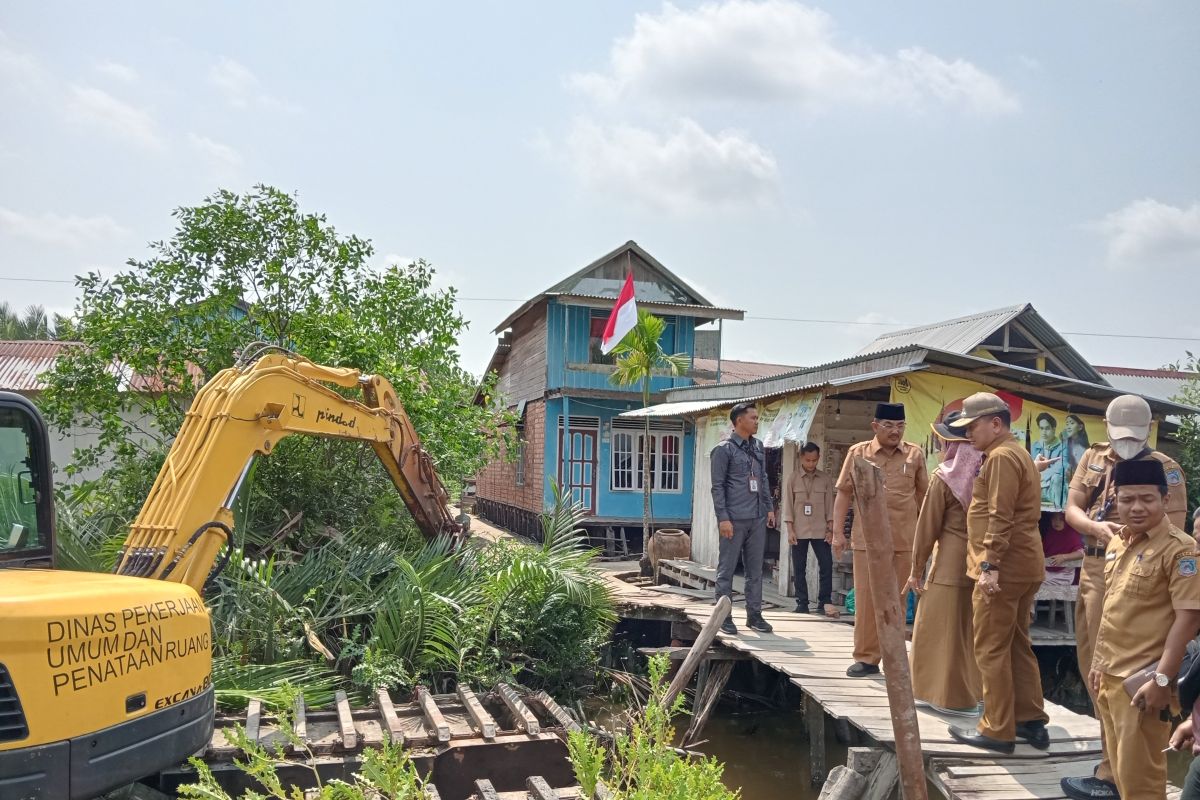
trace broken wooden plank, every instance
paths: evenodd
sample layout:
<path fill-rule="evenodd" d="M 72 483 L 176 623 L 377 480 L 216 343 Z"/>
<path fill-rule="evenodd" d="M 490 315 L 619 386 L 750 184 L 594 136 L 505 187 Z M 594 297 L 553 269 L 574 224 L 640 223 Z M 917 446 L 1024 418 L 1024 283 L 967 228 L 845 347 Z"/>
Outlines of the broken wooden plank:
<path fill-rule="evenodd" d="M 497 724 L 490 714 L 486 711 L 477 697 L 469 687 L 460 683 L 458 687 L 458 696 L 474 726 L 484 739 L 492 739 L 496 737 Z"/>
<path fill-rule="evenodd" d="M 259 739 L 261 724 L 261 701 L 256 698 L 251 698 L 248 703 L 246 719 L 245 732 L 246 737 L 249 743 L 253 744 L 257 744 Z"/>
<path fill-rule="evenodd" d="M 416 690 L 416 698 L 428 726 L 439 742 L 446 742 L 450 740 L 451 736 L 449 724 L 438 708 L 434 698 L 424 686 L 418 686 Z"/>
<path fill-rule="evenodd" d="M 358 739 L 347 694 L 344 690 L 336 690 L 335 695 L 335 704 L 338 721 L 341 745 L 345 750 L 352 750 L 357 747 Z"/>
<path fill-rule="evenodd" d="M 497 692 L 512 715 L 517 729 L 529 735 L 536 735 L 540 733 L 540 724 L 537 719 L 512 687 L 504 683 L 499 683 L 496 688 Z M 554 712 L 547 707 L 553 715 Z"/>
<path fill-rule="evenodd" d="M 400 746 L 404 745 L 405 739 L 401 725 L 388 691 L 384 687 L 376 691 L 376 696 L 380 711 L 380 716 L 383 723 L 383 727 L 392 743 Z"/>
<path fill-rule="evenodd" d="M 685 688 L 702 659 L 704 652 L 708 649 L 731 610 L 731 599 L 723 595 L 715 604 L 708 620 L 700 632 L 689 653 L 669 686 L 660 703 L 661 707 L 669 709 L 680 692 Z"/>

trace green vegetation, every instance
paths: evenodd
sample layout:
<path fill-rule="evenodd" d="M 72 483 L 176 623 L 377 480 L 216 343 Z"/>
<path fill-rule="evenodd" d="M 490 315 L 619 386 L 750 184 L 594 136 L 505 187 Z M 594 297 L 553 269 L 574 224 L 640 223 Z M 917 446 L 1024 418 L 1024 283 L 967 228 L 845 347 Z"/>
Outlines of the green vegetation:
<path fill-rule="evenodd" d="M 728 790 L 722 783 L 723 766 L 713 758 L 691 759 L 679 754 L 672 746 L 675 734 L 672 717 L 684 711 L 684 700 L 681 694 L 669 708 L 664 705 L 669 659 L 660 655 L 650 659 L 650 696 L 645 706 L 627 718 L 626 732 L 619 734 L 609 747 L 586 731 L 576 731 L 569 735 L 568 747 L 573 770 L 585 798 L 595 797 L 596 788 L 603 783 L 613 800 L 737 800 L 740 792 Z M 366 752 L 362 771 L 351 785 L 338 780 L 321 783 L 314 770 L 313 783 L 319 787 L 321 800 L 417 800 L 424 797 L 424 782 L 402 748 L 385 745 L 381 750 Z M 302 800 L 304 791 L 282 786 L 273 769 L 282 759 L 283 740 L 271 751 L 258 742 L 249 742 L 241 728 L 232 729 L 232 743 L 246 752 L 246 758 L 237 762 L 241 769 L 264 785 L 266 793 L 246 792 L 236 800 Z M 191 759 L 198 774 L 197 783 L 179 788 L 181 797 L 208 800 L 235 800 L 222 790 L 202 760 Z M 303 749 L 304 745 L 291 733 L 290 712 L 296 691 L 286 683 L 280 689 L 280 726 L 287 742 Z"/>
<path fill-rule="evenodd" d="M 1185 475 L 1189 476 L 1188 485 L 1188 500 L 1189 524 L 1193 513 L 1200 504 L 1200 419 L 1195 415 L 1189 415 L 1182 418 L 1177 433 L 1177 439 L 1180 445 L 1180 463 Z M 1172 400 L 1195 407 L 1200 407 L 1200 379 L 1193 379 L 1187 382 L 1179 393 Z M 1172 364 L 1166 368 L 1186 371 L 1195 373 L 1200 371 L 1200 358 L 1188 351 L 1183 362 Z"/>
<path fill-rule="evenodd" d="M 690 362 L 686 354 L 667 354 L 663 349 L 661 341 L 666 325 L 663 320 L 648 312 L 639 311 L 637 323 L 613 350 L 616 359 L 610 378 L 611 383 L 621 386 L 641 385 L 644 408 L 650 405 L 650 388 L 651 378 L 657 375 L 677 376 L 683 374 Z M 651 458 L 643 458 L 642 486 L 643 490 L 643 523 L 644 547 L 648 547 L 650 542 L 652 513 L 652 497 Z M 646 416 L 643 442 L 650 442 L 650 418 Z"/>
<path fill-rule="evenodd" d="M 72 332 L 70 321 L 57 314 L 51 319 L 41 305 L 29 305 L 23 313 L 15 312 L 7 302 L 0 301 L 0 340 L 46 340 L 60 338 L 69 338 Z"/>

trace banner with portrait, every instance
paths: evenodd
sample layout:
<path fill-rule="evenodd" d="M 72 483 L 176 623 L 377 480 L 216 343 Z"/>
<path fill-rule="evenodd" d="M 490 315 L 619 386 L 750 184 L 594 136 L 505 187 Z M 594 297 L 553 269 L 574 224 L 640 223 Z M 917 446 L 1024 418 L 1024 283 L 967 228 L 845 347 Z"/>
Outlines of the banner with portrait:
<path fill-rule="evenodd" d="M 892 382 L 891 401 L 905 404 L 907 421 L 906 439 L 923 447 L 930 471 L 938 464 L 936 442 L 930 426 L 951 411 L 960 410 L 964 399 L 975 392 L 993 392 L 1006 401 L 1012 412 L 1012 433 L 1035 459 L 1042 456 L 1053 463 L 1041 473 L 1043 510 L 1059 510 L 1065 507 L 1070 480 L 1080 459 L 1091 443 L 1108 440 L 1106 428 L 1102 417 L 1044 405 L 1017 394 L 972 381 L 931 373 L 919 372 L 897 377 Z M 1149 444 L 1156 447 L 1157 425 L 1156 421 L 1151 428 Z"/>

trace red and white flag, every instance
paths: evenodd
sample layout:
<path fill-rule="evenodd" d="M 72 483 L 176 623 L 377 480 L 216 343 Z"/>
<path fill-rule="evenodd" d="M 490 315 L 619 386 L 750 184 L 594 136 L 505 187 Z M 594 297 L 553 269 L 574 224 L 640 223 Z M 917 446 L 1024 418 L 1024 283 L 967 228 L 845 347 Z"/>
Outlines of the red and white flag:
<path fill-rule="evenodd" d="M 633 275 L 629 273 L 619 295 L 605 327 L 601 343 L 601 352 L 606 355 L 618 345 L 621 341 L 636 325 L 638 316 L 634 292 Z"/>

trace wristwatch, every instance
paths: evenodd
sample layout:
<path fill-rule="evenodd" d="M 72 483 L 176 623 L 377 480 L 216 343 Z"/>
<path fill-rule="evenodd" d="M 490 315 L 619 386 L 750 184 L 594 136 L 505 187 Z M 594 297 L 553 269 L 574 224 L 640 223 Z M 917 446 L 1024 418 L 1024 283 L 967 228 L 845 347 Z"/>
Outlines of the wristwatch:
<path fill-rule="evenodd" d="M 984 560 L 980 565 L 981 572 L 988 572 L 995 571 L 999 569 L 999 565 L 993 564 Z"/>
<path fill-rule="evenodd" d="M 1153 676 L 1154 682 L 1160 687 L 1166 688 L 1170 685 L 1171 681 L 1170 677 L 1163 673 L 1155 672 Z"/>

